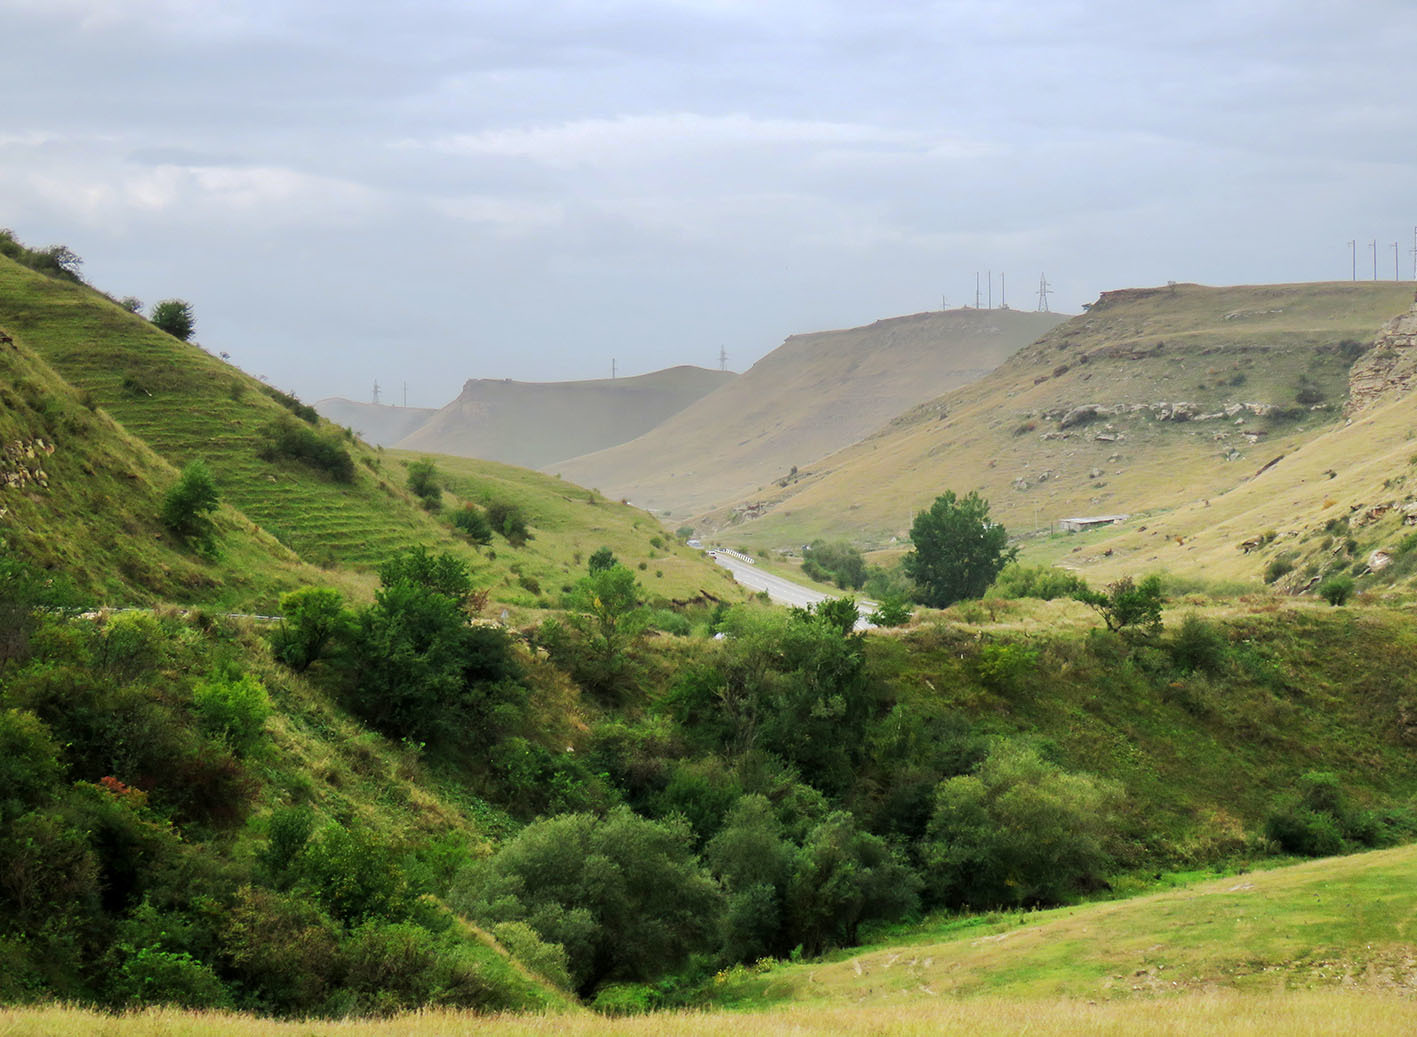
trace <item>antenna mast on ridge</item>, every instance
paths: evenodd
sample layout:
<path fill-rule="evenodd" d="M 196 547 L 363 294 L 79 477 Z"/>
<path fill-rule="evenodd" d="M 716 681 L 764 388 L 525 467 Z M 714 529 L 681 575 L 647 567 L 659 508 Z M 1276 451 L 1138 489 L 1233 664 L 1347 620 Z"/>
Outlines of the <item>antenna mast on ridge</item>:
<path fill-rule="evenodd" d="M 1047 281 L 1045 274 L 1040 274 L 1040 282 L 1038 292 L 1037 312 L 1051 312 L 1049 306 L 1048 297 L 1051 293 L 1051 289 Z"/>
<path fill-rule="evenodd" d="M 373 384 L 372 397 L 372 403 L 376 405 L 380 403 L 380 387 L 377 378 Z"/>
<path fill-rule="evenodd" d="M 719 367 L 720 371 L 726 371 L 726 366 L 727 356 L 725 348 L 721 345 L 719 357 Z"/>

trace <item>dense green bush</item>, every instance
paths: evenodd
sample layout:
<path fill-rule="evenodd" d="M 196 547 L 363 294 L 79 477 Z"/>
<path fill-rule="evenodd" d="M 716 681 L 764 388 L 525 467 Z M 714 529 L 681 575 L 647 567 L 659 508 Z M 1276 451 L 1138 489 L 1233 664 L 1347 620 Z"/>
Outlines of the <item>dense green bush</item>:
<path fill-rule="evenodd" d="M 512 546 L 521 547 L 531 538 L 526 518 L 518 505 L 502 500 L 492 500 L 485 505 L 486 518 L 494 532 L 501 534 Z"/>
<path fill-rule="evenodd" d="M 1347 603 L 1353 594 L 1355 583 L 1352 577 L 1345 575 L 1331 575 L 1323 580 L 1318 587 L 1318 592 L 1321 597 L 1332 606 L 1341 606 Z"/>
<path fill-rule="evenodd" d="M 867 567 L 864 557 L 858 549 L 844 541 L 829 542 L 819 539 L 814 541 L 803 550 L 802 570 L 811 578 L 820 582 L 833 583 L 840 589 L 860 589 L 867 579 Z"/>
<path fill-rule="evenodd" d="M 157 328 L 185 342 L 189 340 L 195 328 L 195 320 L 192 308 L 188 302 L 180 299 L 167 299 L 154 304 L 151 315 L 151 323 Z"/>
<path fill-rule="evenodd" d="M 560 944 L 567 953 L 570 978 L 577 989 L 587 994 L 606 981 L 650 981 L 680 966 L 691 952 L 711 947 L 723 906 L 720 892 L 692 853 L 692 835 L 683 823 L 649 821 L 621 807 L 602 819 L 588 814 L 563 815 L 529 825 L 485 861 L 471 866 L 460 878 L 452 894 L 453 905 L 489 925 L 511 921 L 527 922 L 546 942 Z"/>
<path fill-rule="evenodd" d="M 927 888 L 935 902 L 977 908 L 1052 904 L 1101 885 L 1112 862 L 1111 843 L 1117 836 L 1122 793 L 1119 786 L 1084 775 L 1069 774 L 1021 745 L 1002 743 L 993 748 L 974 773 L 942 782 L 936 792 L 934 812 L 922 848 Z"/>
<path fill-rule="evenodd" d="M 354 615 L 344 608 L 342 594 L 331 588 L 306 587 L 282 595 L 280 599 L 281 622 L 270 635 L 273 655 L 296 672 L 303 672 L 353 633 L 355 622 Z"/>
<path fill-rule="evenodd" d="M 473 543 L 483 547 L 491 542 L 493 534 L 491 525 L 482 509 L 472 504 L 467 504 L 453 514 L 451 521 L 453 526 L 465 535 Z"/>
<path fill-rule="evenodd" d="M 1012 563 L 1000 572 L 992 588 L 992 594 L 1005 599 L 1032 598 L 1047 600 L 1076 596 L 1078 592 L 1086 590 L 1086 582 L 1076 574 L 1060 567 L 1040 565 L 1030 566 Z"/>
<path fill-rule="evenodd" d="M 194 460 L 184 468 L 178 480 L 164 497 L 161 517 L 164 525 L 180 539 L 192 547 L 208 553 L 215 549 L 216 527 L 210 516 L 218 508 L 218 494 L 209 470 L 202 460 Z"/>
<path fill-rule="evenodd" d="M 249 755 L 264 743 L 264 725 L 271 712 L 271 702 L 263 684 L 252 675 L 223 672 L 214 675 L 196 685 L 193 695 L 196 712 L 205 732 L 223 742 L 239 755 Z"/>
<path fill-rule="evenodd" d="M 1201 671 L 1212 675 L 1221 672 L 1228 658 L 1229 647 L 1221 628 L 1193 613 L 1185 617 L 1167 647 L 1177 668 L 1185 672 Z"/>
<path fill-rule="evenodd" d="M 286 415 L 265 428 L 265 440 L 258 452 L 263 460 L 274 461 L 283 458 L 293 460 L 325 473 L 338 482 L 349 483 L 353 481 L 355 473 L 354 463 L 348 449 L 333 435 L 321 433 L 314 428 L 298 423 Z"/>
<path fill-rule="evenodd" d="M 407 467 L 407 488 L 419 498 L 425 510 L 436 511 L 441 507 L 442 491 L 441 475 L 433 461 L 425 458 L 410 462 Z"/>
<path fill-rule="evenodd" d="M 1161 628 L 1161 616 L 1165 601 L 1162 582 L 1159 576 L 1149 575 L 1137 583 L 1129 576 L 1110 584 L 1104 593 L 1087 589 L 1075 592 L 1076 599 L 1090 606 L 1102 616 L 1108 630 L 1115 632 L 1149 634 L 1158 633 Z"/>

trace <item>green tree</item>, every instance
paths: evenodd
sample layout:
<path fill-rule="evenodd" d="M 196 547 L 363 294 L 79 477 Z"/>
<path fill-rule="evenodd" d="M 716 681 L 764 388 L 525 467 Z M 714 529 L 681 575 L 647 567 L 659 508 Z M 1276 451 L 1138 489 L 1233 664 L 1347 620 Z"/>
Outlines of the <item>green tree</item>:
<path fill-rule="evenodd" d="M 161 515 L 164 525 L 184 542 L 200 550 L 210 553 L 215 547 L 216 527 L 210 516 L 218 508 L 218 494 L 209 469 L 202 460 L 194 460 L 184 468 L 178 481 L 165 496 Z"/>
<path fill-rule="evenodd" d="M 724 903 L 718 888 L 692 852 L 692 831 L 682 821 L 652 822 L 621 806 L 602 819 L 589 814 L 568 814 L 533 823 L 501 847 L 495 855 L 462 873 L 452 895 L 453 905 L 488 925 L 521 920 L 532 926 L 543 940 L 561 945 L 567 952 L 570 976 L 579 991 L 586 994 L 605 981 L 650 981 L 680 966 L 693 951 L 708 949 L 717 933 Z"/>
<path fill-rule="evenodd" d="M 594 571 L 575 585 L 568 603 L 570 611 L 568 622 L 581 636 L 583 648 L 576 670 L 577 678 L 601 694 L 613 694 L 622 691 L 630 670 L 629 650 L 646 630 L 650 617 L 642 604 L 641 590 L 631 570 L 617 563 L 607 568 Z"/>
<path fill-rule="evenodd" d="M 593 574 L 611 568 L 620 563 L 608 546 L 602 546 L 590 555 L 588 562 L 588 571 Z"/>
<path fill-rule="evenodd" d="M 1149 634 L 1159 632 L 1162 624 L 1161 615 L 1165 600 L 1160 577 L 1153 574 L 1136 583 L 1130 576 L 1110 584 L 1104 593 L 1084 587 L 1074 593 L 1075 598 L 1091 607 L 1102 616 L 1108 629 L 1114 632 L 1138 631 Z"/>
<path fill-rule="evenodd" d="M 1016 557 L 1018 549 L 1008 547 L 1005 528 L 988 520 L 989 504 L 973 490 L 961 500 L 950 490 L 935 500 L 930 509 L 917 514 L 910 533 L 914 549 L 903 558 L 903 570 L 919 587 L 923 604 L 942 609 L 958 601 L 981 597 L 1003 567 Z"/>
<path fill-rule="evenodd" d="M 1025 747 L 1004 742 L 992 749 L 973 774 L 947 779 L 937 787 L 933 814 L 921 849 L 929 888 L 938 902 L 982 908 L 1056 903 L 1081 890 L 1098 887 L 1112 861 L 1110 846 L 1115 837 L 1122 795 L 1120 786 L 1085 775 L 1066 773 Z"/>
<path fill-rule="evenodd" d="M 179 299 L 166 299 L 155 304 L 152 311 L 151 322 L 157 328 L 185 342 L 189 340 L 195 328 L 195 320 L 192 308 L 186 301 Z"/>
<path fill-rule="evenodd" d="M 333 644 L 351 634 L 354 628 L 354 615 L 344 608 L 342 594 L 331 588 L 306 587 L 281 595 L 280 602 L 282 617 L 280 624 L 271 636 L 272 650 L 277 659 L 297 672 L 303 672 L 324 655 Z"/>

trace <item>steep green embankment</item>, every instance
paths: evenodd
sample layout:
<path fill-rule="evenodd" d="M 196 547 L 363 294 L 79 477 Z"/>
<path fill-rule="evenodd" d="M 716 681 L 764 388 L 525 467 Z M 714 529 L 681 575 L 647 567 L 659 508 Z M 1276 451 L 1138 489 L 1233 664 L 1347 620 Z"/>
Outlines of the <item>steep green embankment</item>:
<path fill-rule="evenodd" d="M 178 472 L 98 408 L 91 397 L 79 395 L 19 340 L 0 331 L 0 546 L 5 553 L 68 575 L 85 595 L 110 604 L 133 604 L 157 601 L 204 602 L 237 606 L 273 599 L 278 592 L 323 577 L 233 508 L 224 508 L 215 516 L 222 547 L 217 559 L 202 559 L 173 537 L 159 520 L 163 496 Z"/>

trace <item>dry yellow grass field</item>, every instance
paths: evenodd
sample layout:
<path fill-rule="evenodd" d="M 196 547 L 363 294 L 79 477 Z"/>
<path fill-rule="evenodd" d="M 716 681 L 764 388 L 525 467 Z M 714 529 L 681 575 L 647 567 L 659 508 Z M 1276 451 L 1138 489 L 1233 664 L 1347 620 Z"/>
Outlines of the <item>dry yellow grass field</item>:
<path fill-rule="evenodd" d="M 220 1014 L 157 1010 L 114 1017 L 76 1008 L 0 1009 L 0 1035 L 7 1037 L 442 1037 L 473 1034 L 596 1037 L 607 1035 L 702 1035 L 706 1037 L 794 1037 L 809 1034 L 860 1035 L 904 1035 L 968 1034 L 972 1037 L 1000 1035 L 1158 1035 L 1162 1037 L 1207 1037 L 1216 1033 L 1249 1037 L 1335 1037 L 1360 1033 L 1372 1037 L 1417 1031 L 1417 1000 L 1400 993 L 1356 989 L 1257 993 L 1208 992 L 1169 998 L 1096 1003 L 1079 1000 L 949 1000 L 888 1008 L 872 1006 L 801 1009 L 746 1013 L 674 1013 L 635 1018 L 605 1018 L 589 1014 L 541 1016 L 477 1016 L 465 1013 L 428 1012 L 385 1020 L 286 1022 Z"/>

